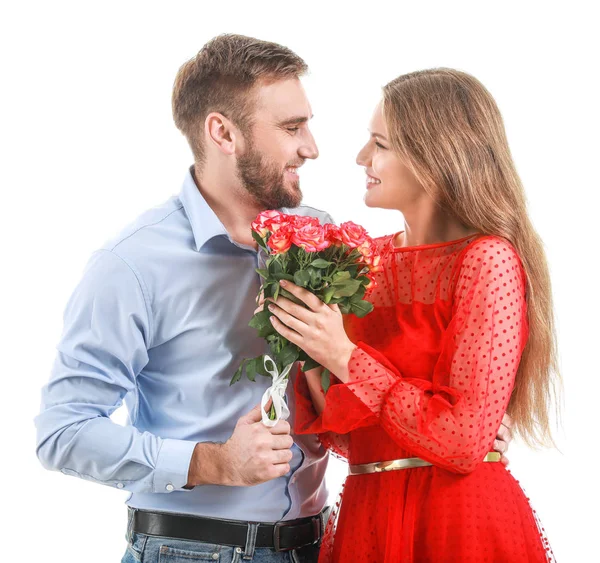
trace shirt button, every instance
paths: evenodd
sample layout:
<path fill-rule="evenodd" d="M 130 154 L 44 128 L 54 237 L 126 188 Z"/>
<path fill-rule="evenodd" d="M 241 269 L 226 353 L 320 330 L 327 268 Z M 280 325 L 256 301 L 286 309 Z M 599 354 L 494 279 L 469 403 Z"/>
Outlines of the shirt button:
<path fill-rule="evenodd" d="M 174 490 L 174 486 L 170 483 L 166 485 L 166 489 L 167 491 L 172 492 Z"/>
<path fill-rule="evenodd" d="M 123 489 L 124 487 L 123 483 L 117 483 L 117 485 L 116 485 L 118 489 Z"/>
<path fill-rule="evenodd" d="M 236 547 L 235 552 L 239 554 L 243 553 L 242 552 L 242 549 L 240 547 Z"/>
<path fill-rule="evenodd" d="M 212 558 L 214 560 L 218 560 L 219 558 L 219 554 L 217 553 L 213 553 Z"/>

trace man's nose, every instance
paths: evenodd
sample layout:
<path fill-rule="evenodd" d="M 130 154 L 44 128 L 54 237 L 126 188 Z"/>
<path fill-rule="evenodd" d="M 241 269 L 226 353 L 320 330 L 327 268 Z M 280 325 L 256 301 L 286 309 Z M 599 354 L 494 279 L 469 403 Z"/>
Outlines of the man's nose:
<path fill-rule="evenodd" d="M 316 159 L 319 155 L 319 151 L 313 136 L 311 132 L 307 131 L 306 139 L 300 148 L 298 152 L 301 157 L 311 159 Z"/>

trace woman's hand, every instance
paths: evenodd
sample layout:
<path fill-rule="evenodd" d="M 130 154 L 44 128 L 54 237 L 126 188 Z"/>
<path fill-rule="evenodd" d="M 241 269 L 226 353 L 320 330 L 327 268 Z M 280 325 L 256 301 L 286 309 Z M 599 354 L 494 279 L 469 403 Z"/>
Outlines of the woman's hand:
<path fill-rule="evenodd" d="M 270 298 L 268 307 L 274 316 L 270 318 L 276 331 L 289 341 L 297 345 L 313 359 L 333 373 L 343 382 L 348 381 L 348 362 L 355 347 L 346 334 L 343 324 L 342 315 L 337 304 L 327 305 L 312 293 L 288 281 L 282 280 L 280 285 L 308 306 L 307 309 L 283 297 L 279 296 L 275 303 Z"/>

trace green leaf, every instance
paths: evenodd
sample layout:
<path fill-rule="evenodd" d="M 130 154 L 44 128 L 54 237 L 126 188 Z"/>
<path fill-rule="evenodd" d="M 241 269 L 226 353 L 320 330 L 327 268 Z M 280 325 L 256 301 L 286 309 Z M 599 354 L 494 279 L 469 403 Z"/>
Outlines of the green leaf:
<path fill-rule="evenodd" d="M 316 268 L 320 268 L 323 269 L 328 267 L 334 263 L 330 262 L 321 258 L 317 258 L 319 259 L 314 260 L 310 265 Z"/>
<path fill-rule="evenodd" d="M 350 265 L 352 266 L 348 266 L 347 269 L 348 272 L 352 278 L 357 275 L 358 270 L 358 266 L 354 265 Z"/>
<path fill-rule="evenodd" d="M 246 367 L 245 372 L 246 372 L 246 376 L 250 381 L 255 382 L 256 372 L 256 358 L 253 358 L 246 363 Z"/>
<path fill-rule="evenodd" d="M 352 303 L 360 302 L 365 295 L 366 293 L 366 287 L 362 284 L 357 291 L 350 299 L 351 304 Z"/>
<path fill-rule="evenodd" d="M 321 383 L 323 390 L 325 394 L 327 393 L 330 387 L 330 374 L 329 370 L 326 368 L 322 371 L 321 378 Z"/>
<path fill-rule="evenodd" d="M 336 290 L 336 288 L 332 286 L 331 286 L 327 288 L 326 288 L 323 294 L 323 299 L 324 303 L 329 304 Z"/>
<path fill-rule="evenodd" d="M 270 374 L 265 370 L 264 365 L 264 355 L 263 355 L 256 358 L 255 359 L 256 363 L 255 364 L 255 370 L 257 374 L 262 376 L 269 377 L 270 377 Z"/>
<path fill-rule="evenodd" d="M 283 368 L 292 363 L 296 361 L 299 355 L 299 350 L 297 345 L 290 343 L 288 343 L 285 347 L 280 354 L 278 359 L 281 363 Z"/>
<path fill-rule="evenodd" d="M 309 267 L 308 271 L 310 278 L 310 286 L 314 289 L 316 289 L 321 285 L 322 281 L 322 276 L 320 270 L 317 269 L 312 267 Z"/>
<path fill-rule="evenodd" d="M 366 276 L 362 276 L 362 275 L 356 279 L 365 285 L 367 285 L 369 284 L 371 280 Z"/>
<path fill-rule="evenodd" d="M 337 285 L 336 290 L 333 297 L 350 297 L 355 294 L 361 285 L 361 283 L 357 280 L 346 280 L 343 285 Z"/>
<path fill-rule="evenodd" d="M 294 277 L 290 274 L 283 272 L 281 273 L 277 273 L 272 276 L 278 281 L 285 280 L 287 280 L 293 282 L 294 282 Z"/>
<path fill-rule="evenodd" d="M 305 307 L 305 305 L 302 301 L 286 290 L 282 288 L 281 287 L 280 294 L 280 295 L 288 299 L 293 302 L 302 306 Z"/>
<path fill-rule="evenodd" d="M 306 287 L 310 282 L 310 275 L 308 271 L 304 270 L 301 270 L 294 273 L 294 283 L 299 286 L 302 287 Z"/>
<path fill-rule="evenodd" d="M 350 273 L 346 271 L 342 271 L 340 272 L 336 272 L 333 277 L 332 285 L 343 285 L 346 281 L 351 279 Z"/>
<path fill-rule="evenodd" d="M 281 288 L 280 284 L 278 283 L 277 282 L 273 295 L 273 300 L 276 301 L 279 295 Z"/>
<path fill-rule="evenodd" d="M 253 230 L 252 231 L 252 236 L 259 246 L 265 250 L 268 251 L 267 245 L 260 235 Z"/>
<path fill-rule="evenodd" d="M 262 278 L 267 279 L 268 277 L 268 270 L 266 269 L 262 269 L 256 268 L 255 270 Z"/>
<path fill-rule="evenodd" d="M 249 326 L 256 329 L 258 332 L 259 337 L 265 338 L 270 335 L 276 332 L 269 319 L 271 315 L 268 310 L 264 310 L 255 314 L 249 323 Z"/>
<path fill-rule="evenodd" d="M 248 360 L 243 360 L 238 368 L 235 372 L 230 382 L 230 386 L 236 383 L 241 380 L 244 366 L 247 361 Z"/>
<path fill-rule="evenodd" d="M 250 321 L 249 326 L 258 330 L 259 330 L 268 324 L 270 324 L 269 318 L 270 314 L 268 310 L 262 310 L 254 315 Z"/>
<path fill-rule="evenodd" d="M 276 256 L 268 265 L 268 270 L 270 274 L 274 276 L 277 274 L 283 273 L 283 269 L 281 263 L 277 260 Z"/>
<path fill-rule="evenodd" d="M 351 310 L 357 317 L 361 318 L 372 312 L 374 307 L 371 303 L 365 300 L 361 300 L 361 301 L 351 304 Z"/>
<path fill-rule="evenodd" d="M 302 370 L 304 372 L 314 369 L 321 366 L 321 365 L 310 357 L 308 357 L 308 358 L 305 362 L 303 367 Z"/>
<path fill-rule="evenodd" d="M 342 314 L 343 315 L 349 314 L 350 313 L 352 309 L 350 304 L 344 303 L 346 304 L 343 304 L 339 305 L 340 311 Z"/>

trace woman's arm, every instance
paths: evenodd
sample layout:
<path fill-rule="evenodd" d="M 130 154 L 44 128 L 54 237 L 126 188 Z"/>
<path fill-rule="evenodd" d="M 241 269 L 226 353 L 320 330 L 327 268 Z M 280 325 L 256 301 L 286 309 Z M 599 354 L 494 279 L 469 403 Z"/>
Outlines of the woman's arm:
<path fill-rule="evenodd" d="M 304 372 L 303 372 L 306 379 L 312 402 L 315 410 L 318 415 L 322 413 L 325 407 L 325 395 L 322 388 L 321 380 L 321 376 L 324 368 L 320 367 Z M 302 371 L 297 377 L 302 377 Z"/>

